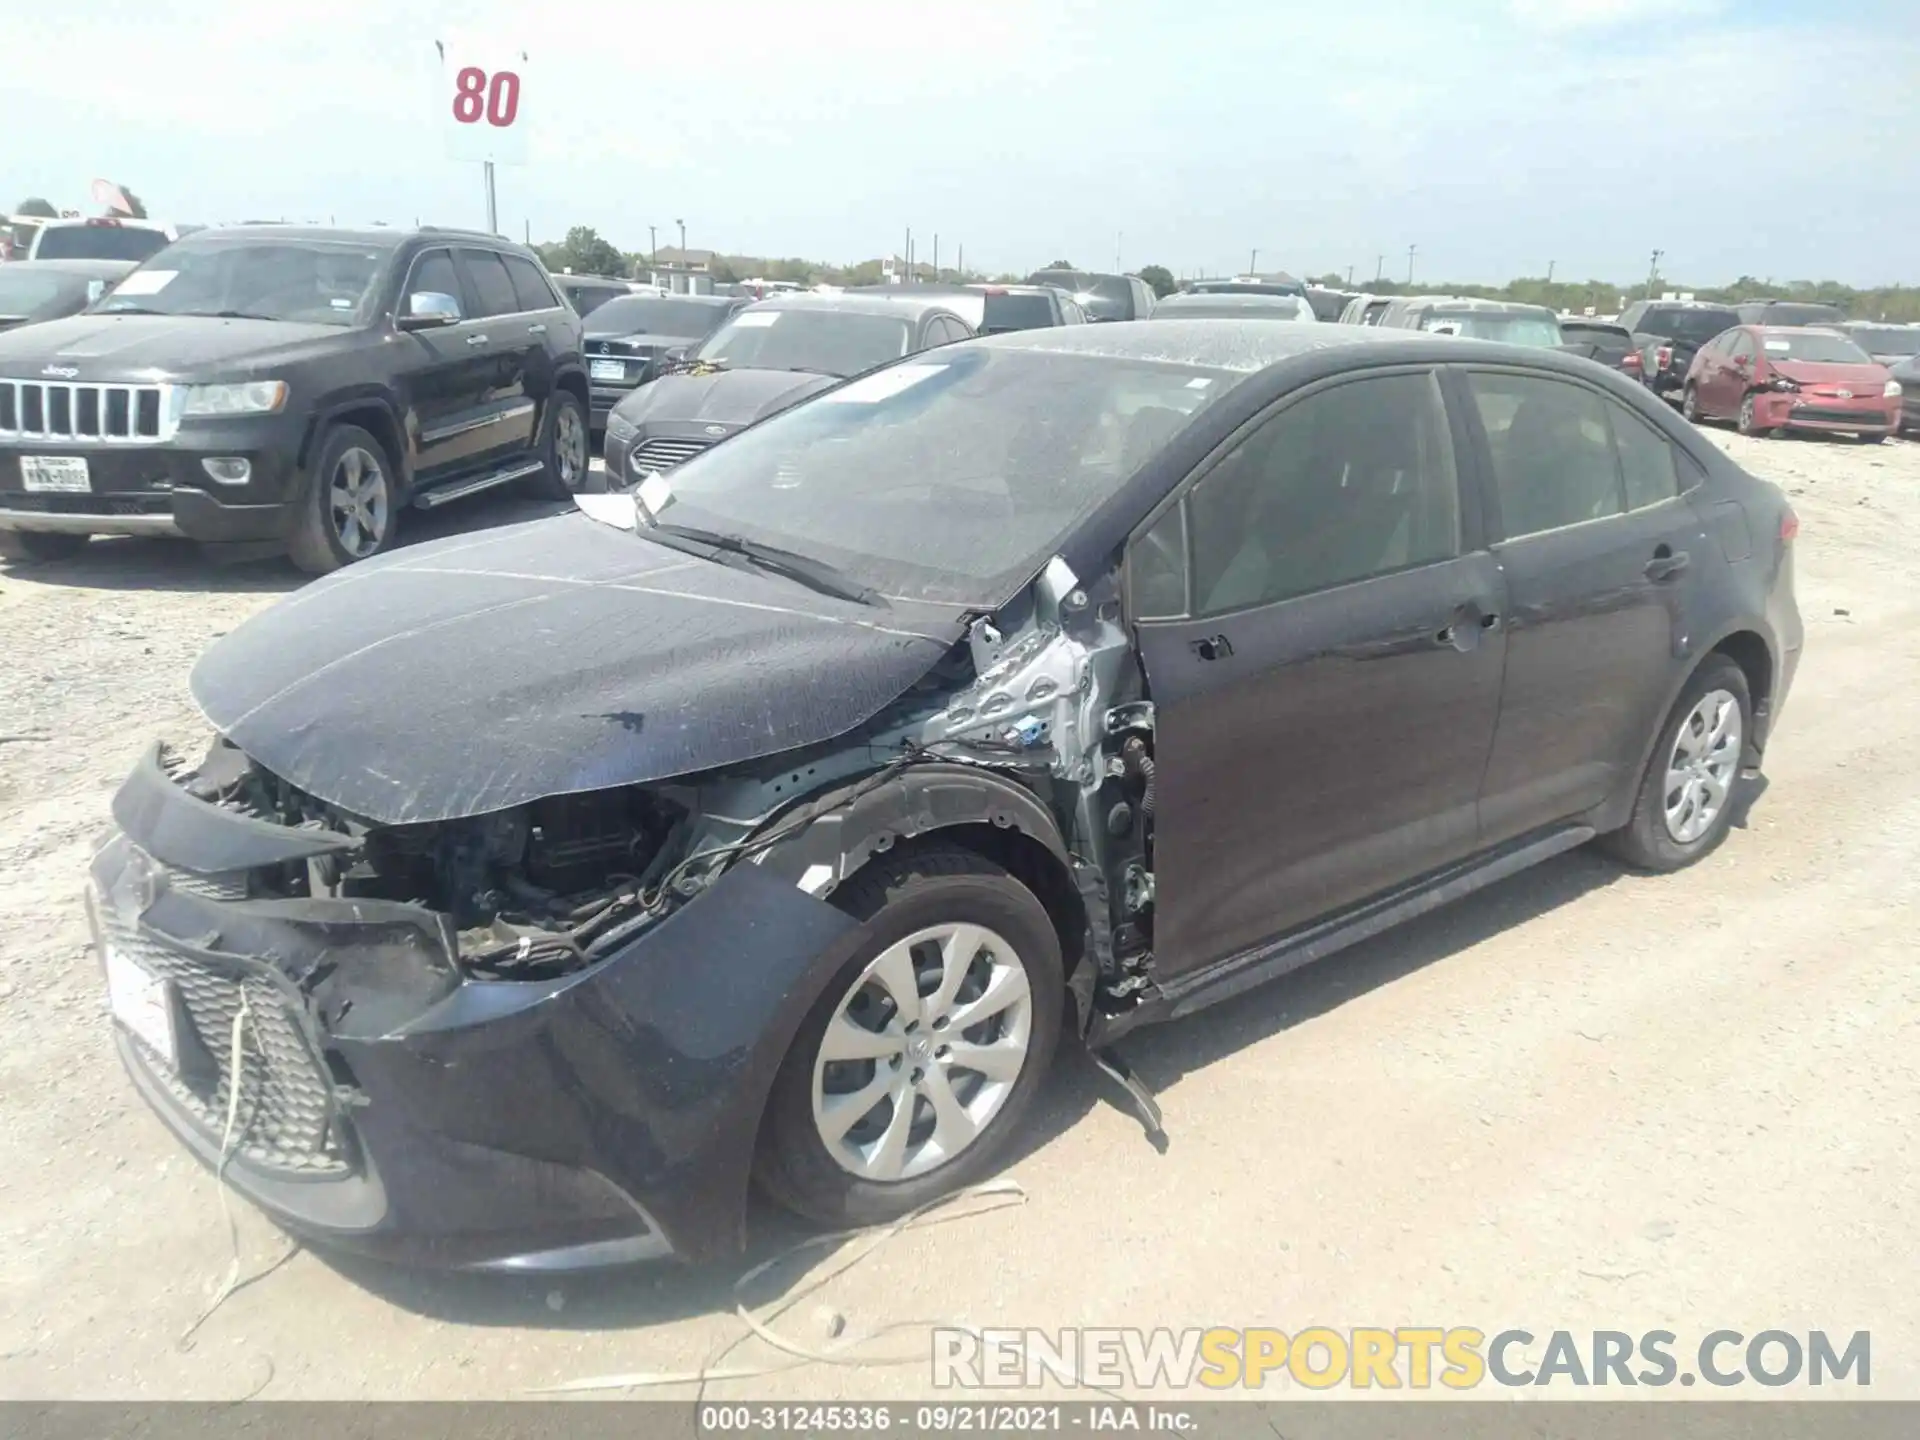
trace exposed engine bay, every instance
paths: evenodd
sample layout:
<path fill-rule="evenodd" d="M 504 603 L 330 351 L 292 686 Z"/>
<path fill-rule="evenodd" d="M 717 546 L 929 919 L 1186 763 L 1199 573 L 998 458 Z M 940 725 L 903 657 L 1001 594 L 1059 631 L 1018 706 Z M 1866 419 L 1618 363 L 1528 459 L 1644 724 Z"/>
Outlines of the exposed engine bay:
<path fill-rule="evenodd" d="M 245 891 L 253 897 L 368 898 L 419 905 L 446 917 L 457 937 L 460 966 L 478 978 L 543 979 L 585 966 L 697 895 L 734 864 L 758 861 L 832 811 L 852 805 L 917 764 L 936 762 L 998 772 L 1046 806 L 1075 860 L 1104 1009 L 1126 1008 L 1144 988 L 1152 921 L 1153 718 L 1109 578 L 1087 590 L 1058 559 L 1017 600 L 994 616 L 980 618 L 919 683 L 859 730 L 834 742 L 682 780 L 550 796 L 501 811 L 446 821 L 378 825 L 344 812 L 272 775 L 222 739 L 195 771 L 176 778 L 199 798 L 276 825 L 348 836 L 349 849 L 249 871 Z M 804 888 L 824 898 L 832 880 Z"/>

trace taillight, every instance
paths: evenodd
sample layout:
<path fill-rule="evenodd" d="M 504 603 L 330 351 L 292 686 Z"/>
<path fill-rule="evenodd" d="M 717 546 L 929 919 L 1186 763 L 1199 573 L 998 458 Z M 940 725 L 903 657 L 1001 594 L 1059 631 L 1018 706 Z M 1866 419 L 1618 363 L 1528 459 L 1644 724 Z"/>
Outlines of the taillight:
<path fill-rule="evenodd" d="M 1656 369 L 1665 370 L 1670 366 L 1673 356 L 1672 346 L 1660 346 L 1656 352 Z"/>
<path fill-rule="evenodd" d="M 1783 543 L 1789 543 L 1797 537 L 1800 527 L 1800 523 L 1797 515 L 1789 505 L 1783 511 L 1780 527 L 1780 538 Z"/>
<path fill-rule="evenodd" d="M 1639 372 L 1642 367 L 1641 356 L 1636 352 L 1630 352 L 1620 361 L 1621 369 L 1628 371 Z"/>

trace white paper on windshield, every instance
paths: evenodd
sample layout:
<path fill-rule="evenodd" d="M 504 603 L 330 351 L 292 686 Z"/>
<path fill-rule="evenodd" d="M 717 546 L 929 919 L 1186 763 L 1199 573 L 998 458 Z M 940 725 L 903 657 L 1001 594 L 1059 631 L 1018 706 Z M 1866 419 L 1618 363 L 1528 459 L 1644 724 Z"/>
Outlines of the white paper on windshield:
<path fill-rule="evenodd" d="M 1768 351 L 1785 353 L 1791 350 L 1791 341 L 1787 339 L 1768 339 L 1763 343 Z"/>
<path fill-rule="evenodd" d="M 116 295 L 147 295 L 160 293 L 179 273 L 171 270 L 142 270 L 130 274 L 120 281 L 115 290 Z"/>
<path fill-rule="evenodd" d="M 610 526 L 627 530 L 637 530 L 637 513 L 634 497 L 629 493 L 588 493 L 577 493 L 573 498 L 577 508 L 591 519 Z"/>
<path fill-rule="evenodd" d="M 1213 380 L 1209 377 L 1197 377 L 1188 381 L 1186 388 L 1196 390 L 1202 390 L 1211 386 Z"/>
<path fill-rule="evenodd" d="M 88 303 L 96 302 L 104 292 L 106 287 L 105 281 L 96 279 L 88 281 L 87 290 Z"/>
<path fill-rule="evenodd" d="M 650 472 L 643 479 L 634 493 L 642 507 L 652 516 L 658 516 L 672 500 L 673 494 L 670 482 L 658 472 Z"/>
<path fill-rule="evenodd" d="M 874 403 L 897 395 L 947 370 L 949 366 L 932 364 L 908 364 L 894 367 L 852 382 L 822 397 L 820 403 Z"/>
<path fill-rule="evenodd" d="M 735 316 L 732 322 L 734 326 L 742 328 L 764 328 L 773 326 L 781 315 L 781 311 L 748 311 Z"/>

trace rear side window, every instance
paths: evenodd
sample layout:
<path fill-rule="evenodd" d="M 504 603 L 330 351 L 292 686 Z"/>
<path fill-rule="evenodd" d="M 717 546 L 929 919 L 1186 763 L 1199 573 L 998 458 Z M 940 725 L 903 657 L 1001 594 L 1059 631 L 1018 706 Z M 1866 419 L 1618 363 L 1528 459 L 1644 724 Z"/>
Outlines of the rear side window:
<path fill-rule="evenodd" d="M 503 257 L 520 311 L 533 311 L 557 308 L 560 303 L 554 295 L 545 277 L 532 261 L 517 255 L 508 255 Z"/>
<path fill-rule="evenodd" d="M 470 249 L 461 252 L 465 268 L 474 286 L 478 308 L 477 315 L 481 317 L 515 313 L 520 309 L 509 275 L 500 257 L 494 252 Z"/>
<path fill-rule="evenodd" d="M 1432 375 L 1408 374 L 1351 381 L 1310 396 L 1275 415 L 1227 453 L 1185 498 L 1192 613 L 1203 616 L 1266 604 L 1449 558 L 1459 553 L 1460 536 L 1457 480 L 1442 404 Z M 1164 603 L 1173 583 L 1166 577 L 1167 557 L 1180 553 L 1179 521 L 1169 513 L 1136 550 L 1136 603 Z"/>
<path fill-rule="evenodd" d="M 1056 314 L 1053 302 L 1048 295 L 1037 293 L 990 294 L 985 299 L 982 332 L 992 332 L 1049 327 L 1055 324 Z"/>
<path fill-rule="evenodd" d="M 1627 509 L 1633 510 L 1657 504 L 1678 496 L 1680 488 L 1672 445 L 1648 424 L 1622 406 L 1610 402 L 1608 407 L 1624 485 Z"/>
<path fill-rule="evenodd" d="M 1583 387 L 1544 377 L 1475 371 L 1468 378 L 1489 444 L 1505 535 L 1511 539 L 1623 513 L 1624 505 L 1619 469 L 1615 461 L 1607 414 L 1611 403 Z"/>

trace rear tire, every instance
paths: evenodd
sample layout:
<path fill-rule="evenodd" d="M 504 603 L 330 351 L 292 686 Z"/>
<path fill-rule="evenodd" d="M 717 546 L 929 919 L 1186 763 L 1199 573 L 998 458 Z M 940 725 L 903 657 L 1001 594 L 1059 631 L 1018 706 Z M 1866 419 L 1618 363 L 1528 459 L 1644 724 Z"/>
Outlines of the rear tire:
<path fill-rule="evenodd" d="M 1683 417 L 1692 424 L 1699 425 L 1703 422 L 1705 417 L 1699 406 L 1696 389 L 1692 384 L 1688 384 L 1683 391 L 1681 410 Z"/>
<path fill-rule="evenodd" d="M 866 933 L 802 1024 L 777 1074 L 762 1123 L 754 1174 L 762 1190 L 787 1209 L 830 1226 L 858 1226 L 894 1219 L 976 1179 L 996 1164 L 1036 1096 L 1057 1046 L 1064 1000 L 1061 946 L 1051 918 L 1034 893 L 999 866 L 970 851 L 947 845 L 930 845 L 878 858 L 835 893 L 834 902 L 865 923 Z M 909 982 L 914 990 L 903 1007 L 895 998 Z"/>
<path fill-rule="evenodd" d="M 322 575 L 384 551 L 391 543 L 399 520 L 394 462 L 378 439 L 362 427 L 341 424 L 324 432 L 287 546 L 295 566 L 311 574 Z"/>
<path fill-rule="evenodd" d="M 1739 666 L 1724 655 L 1712 654 L 1699 665 L 1682 690 L 1651 751 L 1627 825 L 1600 838 L 1604 848 L 1636 868 L 1659 873 L 1675 871 L 1698 861 L 1720 844 L 1728 831 L 1738 795 L 1741 754 L 1752 724 L 1752 703 L 1746 676 Z"/>
<path fill-rule="evenodd" d="M 35 563 L 57 562 L 77 558 L 85 551 L 92 537 L 86 534 L 0 530 L 0 558 Z"/>
<path fill-rule="evenodd" d="M 528 478 L 528 484 L 535 494 L 547 499 L 565 500 L 589 488 L 591 449 L 591 429 L 586 407 L 570 391 L 556 390 L 551 399 L 546 420 L 546 431 L 540 453 L 544 462 L 544 470 Z"/>

